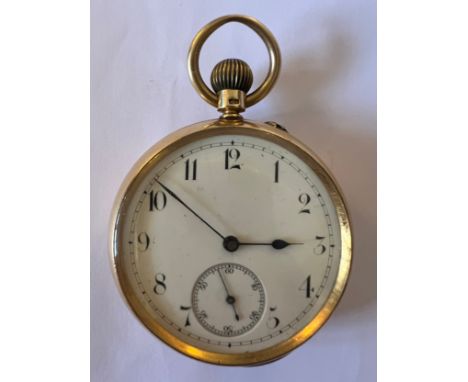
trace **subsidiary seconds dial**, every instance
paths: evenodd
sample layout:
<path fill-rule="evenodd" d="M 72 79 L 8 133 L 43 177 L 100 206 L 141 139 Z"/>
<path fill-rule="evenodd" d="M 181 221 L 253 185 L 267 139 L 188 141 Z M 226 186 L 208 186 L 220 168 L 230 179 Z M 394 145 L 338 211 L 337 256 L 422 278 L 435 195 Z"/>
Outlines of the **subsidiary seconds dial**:
<path fill-rule="evenodd" d="M 252 329 L 259 321 L 263 314 L 265 307 L 265 292 L 259 279 L 252 271 L 242 265 L 231 263 L 223 263 L 211 267 L 201 274 L 195 283 L 192 293 L 192 306 L 195 316 L 200 324 L 211 333 L 224 337 L 232 337 L 241 335 Z"/>

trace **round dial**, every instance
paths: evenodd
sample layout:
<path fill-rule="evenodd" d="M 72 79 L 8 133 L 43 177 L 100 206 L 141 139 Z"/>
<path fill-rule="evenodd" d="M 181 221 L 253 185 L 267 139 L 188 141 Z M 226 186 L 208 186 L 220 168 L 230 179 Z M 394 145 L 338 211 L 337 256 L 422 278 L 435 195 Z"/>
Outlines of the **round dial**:
<path fill-rule="evenodd" d="M 265 304 L 265 292 L 259 279 L 251 270 L 239 264 L 231 263 L 225 263 L 212 266 L 200 275 L 195 283 L 192 294 L 192 307 L 194 314 L 198 321 L 205 329 L 218 336 L 227 337 L 239 336 L 251 330 L 259 321 L 264 312 Z"/>
<path fill-rule="evenodd" d="M 195 136 L 150 159 L 125 190 L 116 220 L 113 241 L 117 274 L 124 293 L 132 308 L 151 331 L 179 350 L 200 359 L 228 364 L 256 362 L 268 359 L 296 346 L 320 327 L 326 318 L 318 316 L 320 311 L 332 311 L 346 280 L 340 275 L 342 266 L 342 222 L 336 206 L 336 194 L 330 193 L 330 185 L 311 163 L 315 163 L 299 151 L 289 150 L 281 142 L 259 134 L 244 134 L 240 128 L 238 133 Z M 254 361 L 235 361 L 234 355 L 263 354 Z M 307 329 L 314 319 L 320 319 L 314 330 Z M 291 345 L 275 352 L 270 351 L 289 342 Z M 338 296 L 334 290 L 338 282 L 342 283 Z"/>

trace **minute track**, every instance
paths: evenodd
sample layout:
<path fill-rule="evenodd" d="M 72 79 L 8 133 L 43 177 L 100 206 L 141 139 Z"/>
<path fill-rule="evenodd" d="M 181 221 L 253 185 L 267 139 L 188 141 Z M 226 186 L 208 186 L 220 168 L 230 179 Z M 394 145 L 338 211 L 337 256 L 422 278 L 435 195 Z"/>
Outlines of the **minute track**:
<path fill-rule="evenodd" d="M 278 336 L 288 332 L 298 324 L 299 320 L 293 319 L 290 321 L 282 319 L 282 325 L 278 326 L 276 330 L 267 335 L 260 337 L 243 341 L 232 340 L 228 342 L 227 341 L 220 341 L 220 346 L 228 346 L 228 343 L 234 348 L 245 346 L 257 343 L 265 343 Z M 231 144 L 227 142 L 220 141 L 212 144 L 206 144 L 185 152 L 183 154 L 184 159 L 194 154 L 213 149 L 221 148 Z M 315 196 L 318 193 L 312 180 L 302 171 L 300 165 L 299 167 L 289 160 L 288 157 L 283 155 L 282 161 L 291 167 L 296 172 L 300 174 L 310 186 Z M 195 335 L 171 321 L 170 316 L 164 315 L 163 320 L 181 332 L 194 339 L 198 338 L 205 343 L 217 343 L 217 341 L 212 341 L 208 339 L 202 339 L 204 336 Z M 267 159 L 268 155 L 272 155 L 277 158 L 282 155 L 273 153 L 267 148 L 257 144 L 253 145 L 246 142 L 243 146 L 246 149 L 253 149 L 259 152 L 265 153 L 265 159 Z M 153 185 L 168 170 L 180 161 L 176 156 L 173 162 L 165 166 L 162 171 L 158 172 L 156 177 L 153 178 Z M 308 303 L 304 310 L 300 312 L 300 316 L 304 316 L 315 304 L 318 298 L 314 297 Z M 272 246 L 271 242 L 258 242 L 259 246 Z M 247 247 L 248 244 L 257 245 L 246 240 L 241 242 Z M 150 182 L 146 188 L 147 193 L 153 188 Z M 157 312 L 158 308 L 153 302 L 152 306 Z M 288 243 L 302 246 L 305 244 L 299 243 Z M 235 146 L 242 146 L 237 141 Z M 323 205 L 324 208 L 326 203 L 322 201 Z M 142 199 L 146 194 L 142 193 Z M 324 285 L 321 285 L 320 292 Z M 284 239 L 275 239 L 279 241 Z M 330 246 L 329 250 L 333 249 Z M 218 234 L 216 235 L 221 238 Z"/>

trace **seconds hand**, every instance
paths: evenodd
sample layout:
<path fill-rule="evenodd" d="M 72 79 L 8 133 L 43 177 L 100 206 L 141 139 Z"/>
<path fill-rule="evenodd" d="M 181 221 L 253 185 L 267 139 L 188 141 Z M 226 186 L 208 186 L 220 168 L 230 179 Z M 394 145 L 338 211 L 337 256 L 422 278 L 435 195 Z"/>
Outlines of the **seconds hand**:
<path fill-rule="evenodd" d="M 232 306 L 235 316 L 236 321 L 239 321 L 239 316 L 234 305 L 236 301 L 235 297 L 230 294 L 224 279 L 219 269 L 218 268 L 218 273 L 220 277 L 225 290 L 227 295 L 226 300 L 227 303 Z"/>

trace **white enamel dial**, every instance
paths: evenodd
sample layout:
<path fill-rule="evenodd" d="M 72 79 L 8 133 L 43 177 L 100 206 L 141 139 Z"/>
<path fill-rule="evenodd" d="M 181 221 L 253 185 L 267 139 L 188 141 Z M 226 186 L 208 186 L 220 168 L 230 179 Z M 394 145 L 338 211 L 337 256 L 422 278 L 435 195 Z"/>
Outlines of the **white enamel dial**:
<path fill-rule="evenodd" d="M 162 157 L 146 175 L 138 178 L 133 192 L 126 196 L 126 212 L 120 216 L 119 242 L 123 243 L 120 249 L 121 263 L 133 296 L 145 310 L 145 314 L 181 341 L 202 350 L 219 353 L 242 353 L 259 351 L 276 345 L 291 338 L 308 324 L 325 304 L 337 279 L 341 251 L 340 226 L 335 206 L 323 183 L 307 164 L 293 153 L 271 141 L 248 135 L 219 135 L 196 140 Z"/>

